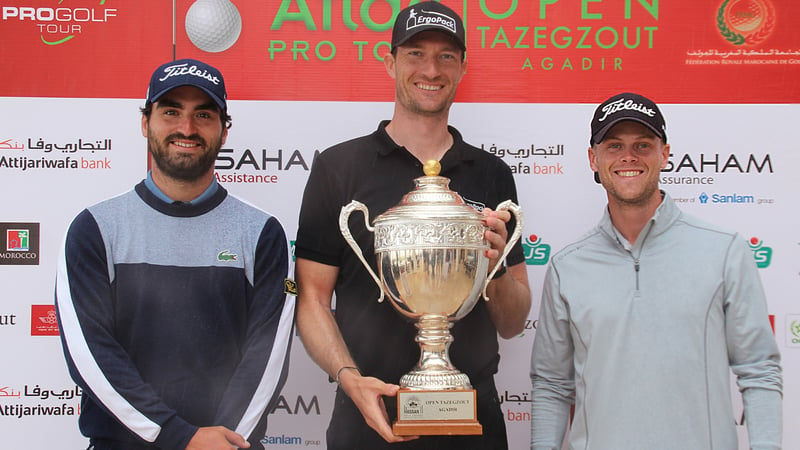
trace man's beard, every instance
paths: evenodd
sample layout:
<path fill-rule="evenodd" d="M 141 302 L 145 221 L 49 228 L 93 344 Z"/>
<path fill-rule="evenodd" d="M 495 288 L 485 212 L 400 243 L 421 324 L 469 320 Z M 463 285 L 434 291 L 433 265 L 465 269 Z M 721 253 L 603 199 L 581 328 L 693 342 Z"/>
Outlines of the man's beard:
<path fill-rule="evenodd" d="M 432 105 L 425 105 L 412 96 L 408 91 L 397 91 L 397 99 L 410 111 L 421 116 L 429 116 L 434 117 L 448 111 L 455 97 L 455 93 L 452 94 L 450 98 L 441 100 L 440 103 Z"/>
<path fill-rule="evenodd" d="M 217 140 L 213 148 L 209 147 L 205 140 L 198 135 L 186 136 L 175 133 L 160 141 L 150 133 L 148 139 L 148 150 L 152 157 L 155 164 L 162 173 L 171 178 L 184 181 L 195 181 L 208 173 L 212 168 L 221 147 L 221 139 Z M 199 143 L 203 150 L 199 155 L 192 154 L 186 155 L 174 154 L 170 155 L 166 149 L 169 141 L 178 139 L 189 140 Z"/>

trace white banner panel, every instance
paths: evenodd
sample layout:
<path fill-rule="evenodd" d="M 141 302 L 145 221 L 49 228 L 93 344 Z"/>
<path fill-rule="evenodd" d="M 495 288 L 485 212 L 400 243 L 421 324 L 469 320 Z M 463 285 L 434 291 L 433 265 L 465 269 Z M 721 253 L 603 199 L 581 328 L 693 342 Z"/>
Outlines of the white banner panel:
<path fill-rule="evenodd" d="M 4 365 L 0 373 L 0 426 L 3 448 L 84 448 L 87 440 L 78 433 L 79 391 L 68 376 L 52 314 L 56 257 L 68 223 L 84 207 L 130 188 L 146 174 L 146 142 L 140 133 L 139 100 L 99 99 L 0 98 L 0 189 L 3 193 L 1 266 L 0 337 Z M 765 287 L 784 366 L 784 448 L 795 448 L 800 440 L 800 431 L 793 424 L 800 413 L 800 313 L 795 293 L 800 291 L 799 182 L 800 153 L 795 147 L 800 105 L 708 105 L 664 104 L 662 109 L 667 119 L 672 155 L 661 184 L 685 211 L 741 233 L 750 243 Z M 534 304 L 524 334 L 501 343 L 501 360 L 497 383 L 513 449 L 527 449 L 530 433 L 530 385 L 528 370 L 543 277 L 550 256 L 599 221 L 605 202 L 604 190 L 593 181 L 587 158 L 589 120 L 594 104 L 499 104 L 471 103 L 454 105 L 450 121 L 469 142 L 499 156 L 514 169 L 526 225 L 523 234 Z M 391 117 L 392 104 L 376 102 L 292 102 L 231 100 L 229 107 L 234 123 L 216 166 L 223 185 L 232 192 L 278 216 L 293 241 L 302 193 L 315 153 L 335 143 L 374 131 L 379 120 Z M 290 375 L 277 408 L 271 414 L 265 442 L 276 449 L 325 448 L 325 434 L 335 387 L 308 357 L 298 337 L 292 347 Z M 744 427 L 740 427 L 741 449 L 747 448 Z M 736 400 L 736 416 L 741 418 L 741 402 Z M 27 231 L 27 241 L 20 241 L 19 230 Z"/>

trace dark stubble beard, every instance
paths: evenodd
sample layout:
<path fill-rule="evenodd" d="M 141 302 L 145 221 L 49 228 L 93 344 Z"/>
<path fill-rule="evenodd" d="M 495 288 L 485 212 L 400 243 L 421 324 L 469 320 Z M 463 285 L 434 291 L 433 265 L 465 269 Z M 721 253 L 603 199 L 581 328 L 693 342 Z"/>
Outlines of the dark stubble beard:
<path fill-rule="evenodd" d="M 421 116 L 425 116 L 434 117 L 448 111 L 454 101 L 456 94 L 455 90 L 451 91 L 449 98 L 444 99 L 440 104 L 434 105 L 432 109 L 426 106 L 422 106 L 422 104 L 416 100 L 409 90 L 414 88 L 409 88 L 398 84 L 396 87 L 396 99 L 410 111 Z"/>
<path fill-rule="evenodd" d="M 156 166 L 167 176 L 174 179 L 184 181 L 195 181 L 208 173 L 211 169 L 221 148 L 221 138 L 215 141 L 212 148 L 199 135 L 185 136 L 178 133 L 170 135 L 161 141 L 148 132 L 148 150 L 151 155 Z M 195 154 L 188 155 L 170 155 L 166 149 L 169 141 L 178 139 L 195 141 L 201 145 L 203 151 L 197 158 Z"/>

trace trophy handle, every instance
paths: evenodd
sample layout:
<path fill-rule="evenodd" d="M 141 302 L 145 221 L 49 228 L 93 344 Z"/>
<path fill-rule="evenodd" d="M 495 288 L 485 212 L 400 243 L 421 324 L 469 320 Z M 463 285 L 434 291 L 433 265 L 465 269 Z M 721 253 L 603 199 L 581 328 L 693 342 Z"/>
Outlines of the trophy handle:
<path fill-rule="evenodd" d="M 482 294 L 485 300 L 488 301 L 487 288 L 493 277 L 505 261 L 505 259 L 510 252 L 514 244 L 518 241 L 521 236 L 524 223 L 524 220 L 521 207 L 517 205 L 510 200 L 506 200 L 498 205 L 496 209 L 497 211 L 506 210 L 513 214 L 516 219 L 516 226 L 505 247 L 502 254 L 493 270 L 489 274 L 484 284 Z"/>
<path fill-rule="evenodd" d="M 348 225 L 349 217 L 353 211 L 360 211 L 363 213 L 366 227 L 369 232 L 374 232 L 374 228 L 369 224 L 368 217 L 369 219 L 368 208 L 363 203 L 353 200 L 347 205 L 342 207 L 339 218 L 339 226 L 341 234 L 357 256 L 372 277 L 376 283 L 380 291 L 380 296 L 377 302 L 382 302 L 384 298 L 384 291 L 380 280 L 363 257 L 362 251 L 354 239 Z"/>

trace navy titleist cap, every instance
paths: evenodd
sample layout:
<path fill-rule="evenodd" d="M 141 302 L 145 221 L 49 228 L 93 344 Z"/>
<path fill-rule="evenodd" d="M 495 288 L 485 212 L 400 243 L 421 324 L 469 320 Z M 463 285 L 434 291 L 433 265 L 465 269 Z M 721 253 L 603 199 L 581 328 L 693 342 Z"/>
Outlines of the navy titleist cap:
<path fill-rule="evenodd" d="M 648 128 L 665 143 L 667 141 L 665 120 L 657 105 L 651 100 L 641 95 L 633 93 L 622 93 L 613 96 L 602 103 L 595 111 L 591 124 L 590 146 L 602 142 L 609 130 L 615 125 L 623 121 L 630 120 L 643 124 Z M 601 183 L 598 172 L 594 172 L 594 179 L 597 184 Z"/>
<path fill-rule="evenodd" d="M 415 35 L 421 32 L 431 30 L 443 32 L 453 37 L 461 49 L 466 51 L 464 26 L 461 17 L 449 7 L 434 1 L 428 1 L 412 5 L 400 11 L 393 27 L 392 36 L 392 51 L 405 43 Z"/>
<path fill-rule="evenodd" d="M 150 104 L 155 102 L 168 91 L 181 86 L 193 86 L 205 91 L 223 112 L 227 109 L 226 100 L 227 96 L 223 77 L 220 71 L 212 66 L 194 59 L 181 59 L 166 63 L 160 66 L 153 72 L 148 88 L 146 103 Z"/>
<path fill-rule="evenodd" d="M 615 125 L 623 121 L 630 120 L 643 124 L 666 143 L 667 139 L 665 120 L 657 105 L 651 100 L 641 95 L 633 93 L 622 93 L 609 98 L 596 108 L 591 124 L 591 132 L 590 145 L 601 143 L 609 130 Z"/>

